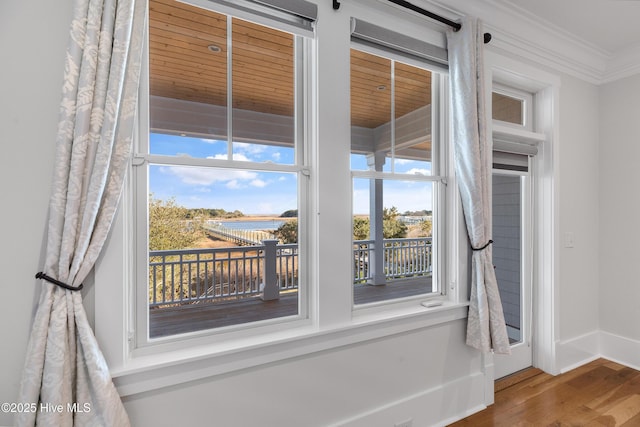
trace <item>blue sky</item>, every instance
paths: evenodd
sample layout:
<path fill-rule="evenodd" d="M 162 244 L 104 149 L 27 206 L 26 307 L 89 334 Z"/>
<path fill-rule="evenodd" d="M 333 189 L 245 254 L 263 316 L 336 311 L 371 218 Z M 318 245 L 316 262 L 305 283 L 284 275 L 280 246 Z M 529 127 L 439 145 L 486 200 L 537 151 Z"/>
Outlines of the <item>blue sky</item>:
<path fill-rule="evenodd" d="M 155 198 L 165 200 L 173 197 L 178 204 L 190 208 L 220 208 L 230 211 L 239 210 L 246 214 L 279 215 L 284 211 L 297 208 L 297 174 L 288 173 L 177 166 L 150 165 L 150 191 Z M 227 158 L 227 142 L 160 134 L 150 134 L 150 152 L 154 154 L 188 156 L 196 158 Z M 384 181 L 384 207 L 396 206 L 400 212 L 411 210 L 431 209 L 432 183 L 389 180 Z M 294 152 L 292 148 L 243 143 L 233 143 L 233 159 L 239 161 L 270 162 L 289 165 L 294 163 Z M 369 210 L 368 180 L 355 179 L 353 192 L 355 214 L 367 214 Z M 397 159 L 395 166 L 396 172 L 430 174 L 430 164 L 426 162 L 410 161 Z M 352 155 L 351 162 L 353 170 L 367 170 L 365 156 Z"/>

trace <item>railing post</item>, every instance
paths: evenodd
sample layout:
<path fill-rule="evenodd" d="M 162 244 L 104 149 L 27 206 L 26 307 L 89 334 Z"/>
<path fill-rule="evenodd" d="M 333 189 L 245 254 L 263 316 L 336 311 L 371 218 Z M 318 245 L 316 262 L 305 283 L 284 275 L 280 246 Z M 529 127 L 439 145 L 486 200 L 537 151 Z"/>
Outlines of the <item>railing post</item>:
<path fill-rule="evenodd" d="M 264 246 L 264 257 L 263 280 L 263 288 L 261 298 L 264 300 L 272 300 L 279 299 L 279 287 L 277 279 L 277 272 L 276 268 L 277 264 L 277 247 L 278 239 L 267 239 L 262 242 Z"/>

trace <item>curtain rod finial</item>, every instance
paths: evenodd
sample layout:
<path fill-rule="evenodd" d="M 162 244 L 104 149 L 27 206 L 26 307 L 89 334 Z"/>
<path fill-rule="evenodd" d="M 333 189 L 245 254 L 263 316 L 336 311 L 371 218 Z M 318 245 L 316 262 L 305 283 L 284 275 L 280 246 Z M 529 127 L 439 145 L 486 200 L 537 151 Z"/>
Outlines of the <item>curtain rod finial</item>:
<path fill-rule="evenodd" d="M 492 37 L 493 36 L 489 33 L 484 33 L 484 43 L 487 44 L 491 41 Z"/>

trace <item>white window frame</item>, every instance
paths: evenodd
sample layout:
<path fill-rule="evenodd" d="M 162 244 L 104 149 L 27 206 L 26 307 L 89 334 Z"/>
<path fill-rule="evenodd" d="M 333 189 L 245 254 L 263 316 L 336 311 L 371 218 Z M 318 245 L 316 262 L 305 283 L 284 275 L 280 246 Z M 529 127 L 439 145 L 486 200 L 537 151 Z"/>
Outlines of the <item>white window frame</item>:
<path fill-rule="evenodd" d="M 533 116 L 534 107 L 533 102 L 533 94 L 525 90 L 522 90 L 509 85 L 497 82 L 493 82 L 492 89 L 492 93 L 496 93 L 511 98 L 519 100 L 522 102 L 522 119 L 523 123 L 519 124 L 493 119 L 493 122 L 499 126 L 530 131 L 534 131 Z"/>
<path fill-rule="evenodd" d="M 311 42 L 308 38 L 294 34 L 295 112 L 294 138 L 295 160 L 293 164 L 275 164 L 268 162 L 237 161 L 232 159 L 233 139 L 230 120 L 228 120 L 228 159 L 210 159 L 149 154 L 149 120 L 141 120 L 139 127 L 140 131 L 133 162 L 133 179 L 136 228 L 135 236 L 136 258 L 135 281 L 135 325 L 129 333 L 135 337 L 135 355 L 154 353 L 160 348 L 175 349 L 177 341 L 208 339 L 212 336 L 221 341 L 232 339 L 236 336 L 263 335 L 308 324 L 308 284 L 309 280 L 308 267 L 307 222 L 309 207 L 308 199 L 310 172 L 308 143 L 312 134 L 305 124 L 309 122 L 310 113 L 305 106 L 310 96 L 307 82 L 310 77 L 309 59 L 311 50 Z M 256 322 L 238 324 L 155 338 L 149 338 L 148 280 L 149 276 L 148 221 L 149 168 L 151 164 L 170 166 L 189 166 L 236 170 L 293 173 L 297 175 L 298 188 L 299 262 L 298 315 L 274 318 Z M 230 33 L 230 21 L 240 15 L 242 20 L 251 20 L 251 15 L 247 13 L 234 14 L 231 8 L 222 8 L 228 19 L 228 33 Z M 283 31 L 293 29 L 276 21 L 270 22 L 261 15 L 258 20 Z M 194 5 L 222 13 L 215 5 L 194 1 Z M 142 79 L 141 86 L 147 91 L 149 75 L 147 70 Z M 149 100 L 149 94 L 145 93 L 141 98 Z M 143 113 L 146 118 L 149 114 L 149 109 Z M 228 86 L 227 91 L 231 93 L 232 88 Z M 145 59 L 150 58 L 147 52 Z"/>
<path fill-rule="evenodd" d="M 447 272 L 445 261 L 448 257 L 447 252 L 446 237 L 450 232 L 447 228 L 447 202 L 451 186 L 446 184 L 452 179 L 448 159 L 451 154 L 449 148 L 446 122 L 448 77 L 448 70 L 444 67 L 431 62 L 424 61 L 394 52 L 388 48 L 378 48 L 372 44 L 351 40 L 351 48 L 363 52 L 393 61 L 402 63 L 432 72 L 432 95 L 431 124 L 432 158 L 436 159 L 433 163 L 432 175 L 426 176 L 418 176 L 395 172 L 394 167 L 395 154 L 392 148 L 391 157 L 391 172 L 351 170 L 351 188 L 355 178 L 363 178 L 387 180 L 401 180 L 433 183 L 434 198 L 432 240 L 433 248 L 438 247 L 433 252 L 433 271 L 432 282 L 437 285 L 437 292 L 422 294 L 404 298 L 384 300 L 378 302 L 356 305 L 352 300 L 353 308 L 357 315 L 361 313 L 383 312 L 389 306 L 414 303 L 416 300 L 425 306 L 437 306 L 447 301 Z M 392 104 L 396 101 L 392 98 Z"/>
<path fill-rule="evenodd" d="M 134 198 L 134 179 L 130 172 L 125 185 L 125 191 L 106 249 L 96 265 L 96 290 L 95 331 L 120 395 L 125 396 L 302 355 L 459 320 L 466 318 L 468 302 L 468 253 L 466 231 L 458 197 L 447 197 L 443 204 L 448 215 L 439 227 L 444 227 L 449 243 L 440 261 L 447 275 L 440 278 L 439 289 L 447 291 L 435 298 L 403 300 L 361 310 L 354 310 L 348 296 L 352 294 L 350 277 L 343 265 L 352 263 L 347 260 L 339 266 L 340 273 L 334 283 L 319 283 L 333 265 L 326 265 L 327 259 L 337 260 L 352 250 L 350 246 L 328 257 L 327 247 L 316 242 L 321 235 L 320 225 L 337 217 L 341 224 L 352 224 L 351 206 L 340 206 L 327 213 L 327 172 L 322 183 L 318 179 L 318 162 L 334 156 L 318 141 L 319 137 L 334 144 L 347 144 L 343 152 L 349 152 L 348 142 L 331 136 L 345 136 L 346 126 L 334 127 L 327 118 L 334 115 L 327 106 L 339 99 L 318 98 L 318 93 L 337 81 L 343 90 L 349 86 L 349 73 L 337 77 L 333 74 L 334 64 L 317 58 L 334 56 L 336 46 L 342 48 L 343 70 L 350 46 L 348 31 L 348 15 L 329 11 L 333 20 L 345 19 L 345 31 L 341 33 L 325 25 L 315 41 L 311 41 L 312 63 L 305 72 L 312 76 L 306 89 L 313 94 L 313 101 L 306 128 L 311 133 L 309 203 L 310 211 L 308 228 L 310 247 L 308 317 L 294 321 L 263 324 L 212 333 L 206 332 L 184 335 L 145 346 L 138 346 L 133 326 L 136 318 L 133 302 L 135 298 L 134 228 L 130 219 L 137 215 L 138 204 Z M 391 26 L 401 33 L 407 26 L 407 14 L 380 16 L 371 15 L 367 5 L 348 5 L 355 12 L 360 12 L 369 20 Z M 442 88 L 439 124 L 443 149 L 449 146 L 450 125 L 448 116 L 446 76 L 441 76 L 439 84 Z M 447 192 L 456 187 L 452 154 L 447 152 L 441 166 L 450 172 L 446 177 Z M 347 159 L 339 177 L 330 177 L 331 185 L 350 176 Z M 140 122 L 149 122 L 144 106 L 139 112 Z M 423 34 L 424 29 L 414 25 L 409 35 Z M 323 9 L 319 9 L 319 22 L 322 22 Z M 141 99 L 148 99 L 148 93 L 142 92 Z M 345 126 L 350 117 L 343 117 Z M 317 40 L 325 41 L 324 47 Z M 344 243 L 352 236 L 345 236 Z"/>

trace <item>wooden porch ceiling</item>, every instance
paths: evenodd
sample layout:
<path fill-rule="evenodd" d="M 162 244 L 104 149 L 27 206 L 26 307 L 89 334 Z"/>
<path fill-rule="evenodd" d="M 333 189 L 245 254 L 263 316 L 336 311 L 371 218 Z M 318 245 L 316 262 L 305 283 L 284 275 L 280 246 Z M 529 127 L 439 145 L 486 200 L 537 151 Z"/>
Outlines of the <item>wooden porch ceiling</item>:
<path fill-rule="evenodd" d="M 151 95 L 222 106 L 227 106 L 227 25 L 225 16 L 172 0 L 149 0 L 150 90 Z M 294 100 L 293 35 L 284 32 L 267 28 L 234 18 L 232 25 L 233 37 L 232 56 L 233 108 L 289 116 L 293 115 Z M 351 121 L 353 126 L 375 128 L 390 121 L 391 109 L 391 66 L 389 60 L 352 49 L 351 56 Z M 395 71 L 395 116 L 399 117 L 431 103 L 431 72 L 396 62 Z M 219 47 L 220 52 L 211 52 L 211 45 Z"/>

